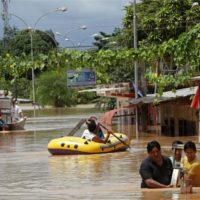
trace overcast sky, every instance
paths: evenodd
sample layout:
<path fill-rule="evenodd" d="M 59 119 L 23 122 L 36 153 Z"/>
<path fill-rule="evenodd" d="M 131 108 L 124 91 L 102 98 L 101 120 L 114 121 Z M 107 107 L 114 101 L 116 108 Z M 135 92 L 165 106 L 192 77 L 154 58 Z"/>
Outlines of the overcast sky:
<path fill-rule="evenodd" d="M 73 42 L 76 46 L 80 41 L 82 45 L 86 45 L 91 44 L 92 38 L 93 33 L 99 33 L 99 31 L 103 31 L 107 33 L 112 33 L 115 27 L 121 27 L 122 19 L 124 15 L 124 7 L 134 0 L 10 0 L 10 3 L 8 5 L 8 12 L 16 15 L 22 19 L 28 26 L 33 27 L 35 23 L 42 15 L 59 7 L 66 6 L 67 8 L 67 12 L 55 12 L 50 13 L 39 21 L 36 26 L 36 29 L 45 30 L 51 29 L 54 33 L 59 32 L 64 35 L 68 35 L 67 36 L 71 41 L 65 41 L 63 37 L 57 35 L 56 38 L 62 47 L 71 46 Z M 14 25 L 20 29 L 27 28 L 23 22 L 16 17 L 11 16 L 9 20 L 9 24 L 13 26 Z M 0 33 L 0 37 L 2 37 L 2 29 L 3 23 L 1 18 L 0 22 L 1 24 Z M 85 30 L 78 29 L 79 27 L 85 25 L 89 28 Z M 3 10 L 1 2 L 1 13 Z"/>

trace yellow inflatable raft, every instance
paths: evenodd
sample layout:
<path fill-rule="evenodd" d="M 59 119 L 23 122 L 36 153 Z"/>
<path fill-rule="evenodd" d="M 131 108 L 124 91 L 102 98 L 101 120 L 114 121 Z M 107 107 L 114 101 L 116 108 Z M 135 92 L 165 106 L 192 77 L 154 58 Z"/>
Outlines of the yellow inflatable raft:
<path fill-rule="evenodd" d="M 54 139 L 49 142 L 48 145 L 48 150 L 51 154 L 56 155 L 64 155 L 85 154 L 92 154 L 107 153 L 111 152 L 124 151 L 129 147 L 130 141 L 128 137 L 124 134 L 120 133 L 116 133 L 113 135 L 117 136 L 110 135 L 108 143 L 105 144 L 101 143 L 96 143 L 96 142 L 81 138 L 81 137 L 68 136 Z M 121 139 L 117 139 L 117 137 L 120 138 Z"/>

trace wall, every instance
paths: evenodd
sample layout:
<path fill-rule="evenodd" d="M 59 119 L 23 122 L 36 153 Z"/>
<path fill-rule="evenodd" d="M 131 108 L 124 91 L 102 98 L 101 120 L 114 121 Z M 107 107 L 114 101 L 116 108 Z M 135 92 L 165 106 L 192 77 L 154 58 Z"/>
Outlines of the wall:
<path fill-rule="evenodd" d="M 198 127 L 198 118 L 194 109 L 190 108 L 190 103 L 192 102 L 188 99 L 182 99 L 180 100 L 172 101 L 160 105 L 161 127 L 161 134 L 164 135 L 174 136 L 193 135 L 197 135 Z"/>

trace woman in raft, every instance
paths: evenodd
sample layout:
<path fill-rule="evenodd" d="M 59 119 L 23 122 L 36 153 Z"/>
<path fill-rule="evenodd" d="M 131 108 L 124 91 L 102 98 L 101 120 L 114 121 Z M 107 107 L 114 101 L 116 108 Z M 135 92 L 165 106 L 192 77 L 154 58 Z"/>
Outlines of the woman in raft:
<path fill-rule="evenodd" d="M 90 118 L 86 121 L 87 129 L 83 132 L 82 137 L 83 138 L 96 142 L 101 143 L 107 143 L 110 135 L 110 134 L 109 130 L 106 136 L 105 139 L 100 138 L 98 135 L 99 130 L 98 126 L 95 121 L 94 119 Z"/>

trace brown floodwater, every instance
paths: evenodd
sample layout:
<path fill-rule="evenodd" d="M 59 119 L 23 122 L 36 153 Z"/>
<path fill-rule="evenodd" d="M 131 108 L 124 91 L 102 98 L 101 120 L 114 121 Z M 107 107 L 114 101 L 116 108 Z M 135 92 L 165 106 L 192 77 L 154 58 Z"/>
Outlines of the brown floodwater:
<path fill-rule="evenodd" d="M 131 148 L 124 152 L 103 154 L 87 155 L 55 156 L 51 156 L 47 149 L 47 144 L 51 139 L 62 136 L 67 134 L 80 119 L 93 115 L 101 116 L 101 113 L 92 109 L 51 109 L 37 111 L 35 118 L 31 117 L 33 112 L 25 112 L 28 117 L 27 123 L 24 131 L 20 131 L 7 133 L 0 133 L 0 199 L 3 200 L 56 200 L 79 199 L 86 200 L 99 199 L 152 200 L 177 200 L 182 199 L 195 200 L 200 199 L 200 192 L 195 192 L 187 195 L 181 194 L 179 190 L 159 191 L 142 191 L 140 188 L 141 179 L 138 172 L 141 161 L 146 157 L 146 142 L 156 139 L 161 143 L 163 153 L 167 155 L 171 154 L 170 148 L 172 141 L 176 138 L 170 137 L 166 137 L 154 135 L 148 135 L 143 134 L 137 139 L 132 135 Z M 197 137 L 180 137 L 182 141 L 192 140 L 197 142 Z M 127 125 L 125 126 L 126 134 L 131 135 L 132 129 Z M 84 127 L 77 132 L 77 135 L 80 135 Z M 117 126 L 112 128 L 117 130 Z"/>

